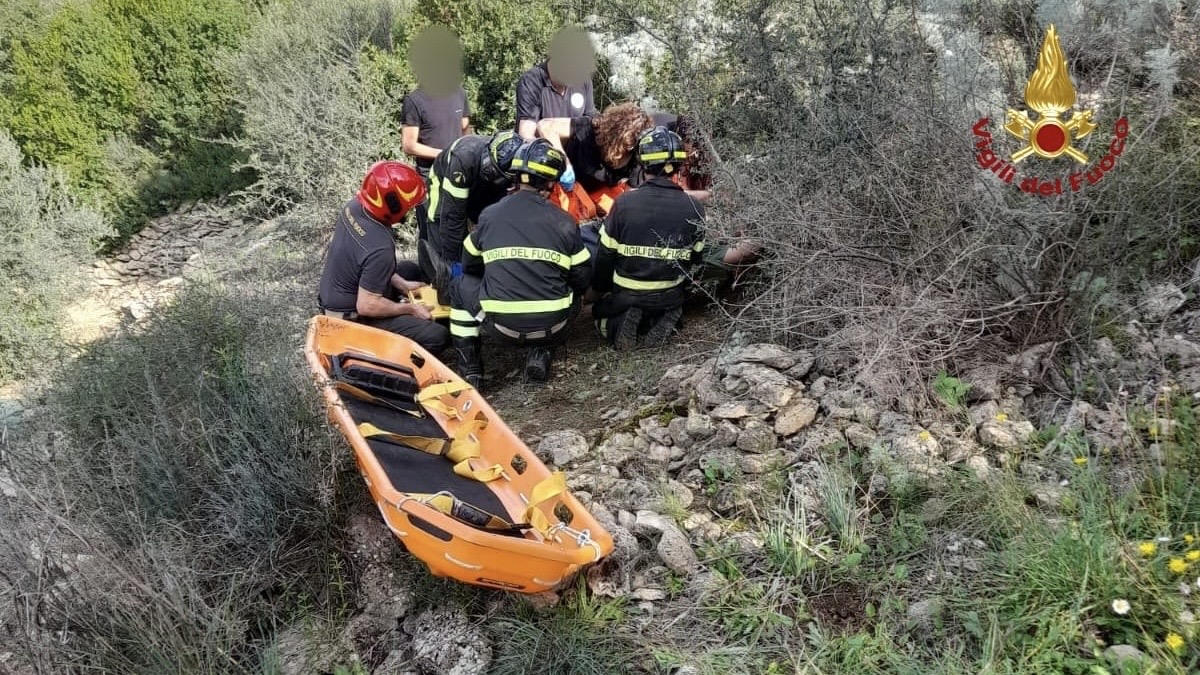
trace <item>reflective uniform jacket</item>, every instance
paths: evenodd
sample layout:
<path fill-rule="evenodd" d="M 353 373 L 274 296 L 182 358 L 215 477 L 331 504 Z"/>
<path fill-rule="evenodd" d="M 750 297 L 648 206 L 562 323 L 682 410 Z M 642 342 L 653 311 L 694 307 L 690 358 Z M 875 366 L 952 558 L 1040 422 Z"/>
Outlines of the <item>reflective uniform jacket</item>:
<path fill-rule="evenodd" d="M 625 192 L 617 198 L 601 230 L 593 286 L 600 292 L 620 292 L 640 294 L 665 294 L 669 291 L 682 290 L 687 268 L 701 261 L 704 245 L 702 223 L 705 208 L 666 176 L 659 176 L 650 179 L 639 188 Z"/>
<path fill-rule="evenodd" d="M 431 248 L 447 264 L 460 259 L 469 222 L 477 222 L 483 209 L 499 201 L 507 193 L 507 185 L 496 186 L 489 177 L 483 175 L 481 158 L 487 153 L 491 137 L 469 134 L 458 139 L 435 159 L 430 171 L 428 211 L 430 223 L 428 237 Z"/>
<path fill-rule="evenodd" d="M 482 276 L 478 305 L 493 322 L 518 331 L 532 331 L 546 328 L 565 319 L 577 295 L 586 291 L 591 278 L 590 255 L 584 246 L 578 228 L 569 216 L 535 191 L 520 190 L 483 211 L 477 227 L 464 241 L 462 262 L 465 274 Z"/>

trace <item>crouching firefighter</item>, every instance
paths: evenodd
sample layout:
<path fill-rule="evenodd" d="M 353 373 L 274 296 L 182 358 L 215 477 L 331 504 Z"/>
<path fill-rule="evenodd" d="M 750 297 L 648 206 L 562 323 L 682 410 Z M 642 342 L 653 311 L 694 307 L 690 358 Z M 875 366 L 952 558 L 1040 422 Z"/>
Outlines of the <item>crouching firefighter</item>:
<path fill-rule="evenodd" d="M 581 295 L 587 290 L 591 277 L 591 260 L 572 217 L 549 201 L 549 195 L 567 165 L 563 153 L 541 138 L 520 146 L 510 166 L 517 179 L 517 191 L 482 212 L 476 229 L 463 240 L 463 274 L 452 283 L 450 326 L 452 345 L 457 353 L 459 374 L 476 388 L 484 376 L 479 350 L 480 328 L 501 342 L 528 349 L 524 372 L 526 381 L 541 382 L 548 378 L 553 349 L 565 340 L 569 321 L 578 313 Z"/>
<path fill-rule="evenodd" d="M 593 306 L 593 316 L 602 335 L 618 350 L 640 346 L 661 346 L 667 342 L 681 317 L 689 268 L 701 262 L 704 245 L 702 226 L 704 207 L 672 180 L 672 174 L 679 169 L 687 155 L 680 136 L 660 126 L 645 132 L 639 137 L 635 153 L 645 172 L 646 182 L 640 187 L 620 195 L 616 200 L 601 230 L 593 286 L 600 298 Z"/>
<path fill-rule="evenodd" d="M 471 223 L 477 223 L 482 210 L 503 198 L 511 186 L 513 177 L 509 170 L 513 155 L 523 141 L 511 131 L 501 131 L 490 137 L 476 135 L 462 136 L 438 155 L 430 170 L 428 212 L 429 223 L 425 240 L 418 243 L 423 272 L 443 298 L 447 294 L 450 279 L 458 273 L 454 268 L 461 258 L 463 243 Z"/>

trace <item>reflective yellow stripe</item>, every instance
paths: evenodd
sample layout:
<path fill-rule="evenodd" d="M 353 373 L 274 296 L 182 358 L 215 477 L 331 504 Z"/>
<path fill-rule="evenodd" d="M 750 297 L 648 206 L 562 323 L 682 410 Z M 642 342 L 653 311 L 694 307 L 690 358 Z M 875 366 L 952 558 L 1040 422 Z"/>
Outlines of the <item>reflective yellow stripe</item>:
<path fill-rule="evenodd" d="M 624 244 L 618 244 L 616 247 L 617 252 L 622 256 L 647 258 L 661 260 L 685 260 L 690 258 L 692 253 L 692 249 L 682 248 L 672 248 L 645 246 L 639 246 Z"/>
<path fill-rule="evenodd" d="M 451 321 L 456 321 L 468 323 L 472 323 L 476 322 L 476 317 L 466 310 L 455 308 L 450 309 L 449 317 Z"/>
<path fill-rule="evenodd" d="M 640 155 L 640 159 L 644 161 L 652 161 L 660 159 L 684 159 L 688 156 L 686 152 L 677 150 L 672 153 L 665 151 Z"/>
<path fill-rule="evenodd" d="M 440 178 L 435 170 L 431 167 L 429 178 L 430 187 L 429 192 L 428 212 L 430 219 L 437 219 L 437 210 L 440 199 Z"/>
<path fill-rule="evenodd" d="M 450 181 L 445 181 L 442 186 L 442 187 L 447 193 L 456 198 L 466 200 L 469 196 L 469 187 L 462 187 L 455 185 Z"/>
<path fill-rule="evenodd" d="M 552 167 L 536 162 L 527 161 L 515 158 L 511 165 L 512 170 L 523 167 L 528 168 L 546 177 L 551 178 L 555 177 L 559 172 Z"/>
<path fill-rule="evenodd" d="M 572 266 L 580 265 L 586 263 L 590 258 L 590 252 L 585 248 L 570 258 L 570 262 Z"/>
<path fill-rule="evenodd" d="M 606 227 L 600 229 L 600 244 L 606 247 L 606 248 L 615 249 L 619 246 L 619 242 L 608 233 Z"/>
<path fill-rule="evenodd" d="M 478 337 L 480 334 L 479 324 L 465 325 L 451 321 L 449 328 L 449 332 L 451 336 L 468 338 L 469 337 Z"/>
<path fill-rule="evenodd" d="M 474 256 L 478 256 L 482 254 L 475 244 L 472 237 L 469 235 L 464 239 L 463 246 L 464 250 Z"/>
<path fill-rule="evenodd" d="M 551 300 L 501 300 L 487 299 L 481 300 L 481 307 L 486 312 L 494 314 L 521 314 L 544 313 L 559 311 L 569 308 L 573 300 L 573 293 L 563 298 Z"/>
<path fill-rule="evenodd" d="M 573 260 L 560 252 L 543 248 L 514 246 L 492 249 L 483 252 L 482 256 L 485 263 L 512 259 L 549 262 L 564 268 L 569 268 Z"/>
<path fill-rule="evenodd" d="M 701 240 L 697 241 L 695 245 L 693 246 L 692 250 L 696 252 L 702 252 L 705 248 L 705 242 L 702 238 Z"/>
<path fill-rule="evenodd" d="M 651 281 L 645 281 L 628 278 L 614 272 L 613 281 L 616 285 L 632 290 L 651 291 L 672 289 L 684 281 L 683 276 L 673 280 Z"/>

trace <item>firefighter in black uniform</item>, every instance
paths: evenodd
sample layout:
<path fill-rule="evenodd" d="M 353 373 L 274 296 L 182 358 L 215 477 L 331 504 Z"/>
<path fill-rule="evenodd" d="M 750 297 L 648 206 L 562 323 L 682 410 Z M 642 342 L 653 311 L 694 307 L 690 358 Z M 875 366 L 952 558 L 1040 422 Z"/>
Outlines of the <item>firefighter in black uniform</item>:
<path fill-rule="evenodd" d="M 525 380 L 539 383 L 548 377 L 553 348 L 565 339 L 569 322 L 578 312 L 581 297 L 588 287 L 593 266 L 578 229 L 571 217 L 547 199 L 566 166 L 565 156 L 542 138 L 521 145 L 512 162 L 512 170 L 517 177 L 517 191 L 482 212 L 477 228 L 464 240 L 462 262 L 465 273 L 452 285 L 450 327 L 452 343 L 459 357 L 459 373 L 477 388 L 483 376 L 479 353 L 480 329 L 503 342 L 529 348 L 525 368 Z"/>
<path fill-rule="evenodd" d="M 681 137 L 661 126 L 645 132 L 638 139 L 636 154 L 648 180 L 641 186 L 618 197 L 601 230 L 593 286 L 600 298 L 593 306 L 593 315 L 601 332 L 610 343 L 618 349 L 665 344 L 681 318 L 689 267 L 702 261 L 704 207 L 670 179 L 687 157 Z"/>
<path fill-rule="evenodd" d="M 403 221 L 407 213 L 425 200 L 426 184 L 415 168 L 399 162 L 384 161 L 372 165 L 356 196 L 348 201 L 340 210 L 326 255 L 318 292 L 318 305 L 325 315 L 366 324 L 406 336 L 435 354 L 445 349 L 449 342 L 447 329 L 433 320 L 428 309 L 419 304 L 407 302 L 408 293 L 421 287 L 419 266 L 411 261 L 397 261 L 394 226 Z"/>
<path fill-rule="evenodd" d="M 462 257 L 462 245 L 471 223 L 477 222 L 483 209 L 504 197 L 513 183 L 509 167 L 516 150 L 523 142 L 513 131 L 501 131 L 491 137 L 472 135 L 460 137 L 438 155 L 430 169 L 428 210 L 429 224 L 425 240 L 420 242 L 424 254 L 420 258 L 425 275 L 433 284 L 443 298 L 447 295 L 450 278 L 456 275 L 453 269 Z"/>

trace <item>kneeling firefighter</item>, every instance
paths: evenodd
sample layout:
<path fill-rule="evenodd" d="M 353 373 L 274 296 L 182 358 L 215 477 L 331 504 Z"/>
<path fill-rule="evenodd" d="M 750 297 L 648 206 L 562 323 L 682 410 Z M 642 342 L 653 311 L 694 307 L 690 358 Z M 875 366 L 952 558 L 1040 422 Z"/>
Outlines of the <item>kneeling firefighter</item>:
<path fill-rule="evenodd" d="M 524 372 L 527 381 L 540 382 L 548 378 L 553 348 L 565 340 L 569 321 L 578 313 L 581 295 L 587 290 L 591 277 L 590 257 L 572 218 L 547 199 L 566 166 L 564 154 L 542 138 L 521 145 L 510 166 L 517 179 L 517 191 L 482 212 L 476 229 L 463 241 L 463 275 L 452 284 L 450 330 L 460 375 L 477 388 L 484 375 L 479 352 L 480 329 L 503 342 L 528 349 Z"/>
<path fill-rule="evenodd" d="M 450 279 L 458 273 L 453 268 L 461 259 L 463 242 L 467 235 L 470 223 L 477 223 L 483 209 L 497 202 L 506 195 L 513 182 L 510 166 L 513 156 L 524 141 L 507 129 L 489 137 L 476 135 L 462 136 L 438 155 L 430 169 L 427 238 L 419 243 L 419 259 L 425 275 L 443 297 L 448 291 Z"/>
<path fill-rule="evenodd" d="M 593 306 L 593 316 L 601 333 L 617 349 L 626 349 L 640 345 L 661 346 L 667 342 L 681 317 L 689 268 L 701 262 L 705 245 L 702 224 L 705 213 L 703 205 L 673 181 L 672 176 L 687 158 L 681 137 L 660 126 L 643 133 L 638 140 L 635 155 L 645 171 L 646 181 L 641 187 L 621 194 L 616 200 L 601 230 L 593 286 L 600 298 Z"/>

